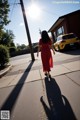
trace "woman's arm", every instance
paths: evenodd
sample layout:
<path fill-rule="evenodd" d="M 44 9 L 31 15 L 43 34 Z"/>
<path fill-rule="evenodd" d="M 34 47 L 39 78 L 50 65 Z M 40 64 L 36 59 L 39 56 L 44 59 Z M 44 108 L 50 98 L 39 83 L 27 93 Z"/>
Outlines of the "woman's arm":
<path fill-rule="evenodd" d="M 55 54 L 55 51 L 52 44 L 51 47 L 51 48 L 54 54 Z"/>
<path fill-rule="evenodd" d="M 51 44 L 50 46 L 51 50 L 52 48 L 53 54 L 55 54 L 55 51 L 53 47 L 53 44 Z"/>
<path fill-rule="evenodd" d="M 50 45 L 50 49 L 52 49 L 53 53 L 54 55 L 55 53 L 55 51 L 53 47 L 53 43 L 51 39 Z"/>
<path fill-rule="evenodd" d="M 37 56 L 38 58 L 41 46 L 39 44 L 38 46 Z"/>

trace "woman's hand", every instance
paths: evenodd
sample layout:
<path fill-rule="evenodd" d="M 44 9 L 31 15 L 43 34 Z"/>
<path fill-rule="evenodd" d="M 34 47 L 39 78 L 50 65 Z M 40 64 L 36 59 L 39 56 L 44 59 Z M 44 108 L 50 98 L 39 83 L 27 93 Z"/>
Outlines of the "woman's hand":
<path fill-rule="evenodd" d="M 53 53 L 55 56 L 55 52 L 53 48 Z"/>
<path fill-rule="evenodd" d="M 37 56 L 38 58 L 39 54 L 37 51 Z"/>
<path fill-rule="evenodd" d="M 41 46 L 39 44 L 38 46 L 37 56 L 38 58 Z"/>

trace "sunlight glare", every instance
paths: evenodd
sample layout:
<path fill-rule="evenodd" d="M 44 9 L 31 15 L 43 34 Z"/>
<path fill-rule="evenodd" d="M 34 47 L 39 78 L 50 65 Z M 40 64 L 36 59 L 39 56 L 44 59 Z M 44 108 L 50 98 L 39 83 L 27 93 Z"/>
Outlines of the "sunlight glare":
<path fill-rule="evenodd" d="M 34 4 L 32 4 L 27 8 L 27 12 L 30 17 L 34 19 L 39 19 L 41 14 L 41 11 L 38 5 Z"/>

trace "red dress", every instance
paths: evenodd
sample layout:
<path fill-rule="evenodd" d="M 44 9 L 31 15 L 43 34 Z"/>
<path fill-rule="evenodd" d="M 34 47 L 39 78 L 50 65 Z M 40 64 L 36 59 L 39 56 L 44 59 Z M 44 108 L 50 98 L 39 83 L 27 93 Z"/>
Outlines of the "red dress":
<path fill-rule="evenodd" d="M 53 67 L 53 61 L 51 52 L 50 47 L 50 46 L 52 43 L 52 41 L 50 41 L 47 43 L 43 43 L 41 39 L 39 40 L 39 44 L 41 47 L 41 60 L 42 58 L 43 71 L 48 71 L 49 72 L 51 67 Z"/>

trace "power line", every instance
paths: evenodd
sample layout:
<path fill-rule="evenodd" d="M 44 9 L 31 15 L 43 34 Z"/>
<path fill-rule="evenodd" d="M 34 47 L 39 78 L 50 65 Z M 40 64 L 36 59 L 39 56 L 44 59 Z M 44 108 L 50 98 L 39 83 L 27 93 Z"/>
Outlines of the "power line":
<path fill-rule="evenodd" d="M 11 11 L 10 16 L 10 20 L 11 18 L 12 17 L 15 6 L 16 5 L 20 4 L 21 3 L 16 3 L 16 0 L 14 0 L 14 3 L 9 3 L 10 6 L 14 6 L 11 8 L 13 9 L 9 11 Z"/>

